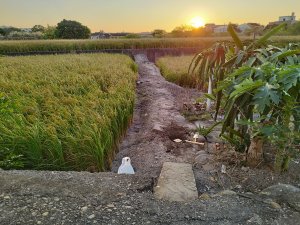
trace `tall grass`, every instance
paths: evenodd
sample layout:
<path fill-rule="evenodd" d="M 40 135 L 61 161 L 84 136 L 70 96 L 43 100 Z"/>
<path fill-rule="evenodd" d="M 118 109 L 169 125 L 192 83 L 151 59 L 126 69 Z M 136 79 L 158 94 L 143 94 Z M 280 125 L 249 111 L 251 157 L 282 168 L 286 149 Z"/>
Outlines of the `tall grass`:
<path fill-rule="evenodd" d="M 3 157 L 12 154 L 20 156 L 24 168 L 33 169 L 68 170 L 90 170 L 103 171 L 108 168 L 114 155 L 114 151 L 119 139 L 125 131 L 132 115 L 135 96 L 136 67 L 134 63 L 129 57 L 122 55 L 99 54 L 91 55 L 36 56 L 24 57 L 0 57 L 0 149 Z"/>
<path fill-rule="evenodd" d="M 156 63 L 157 65 L 160 69 L 163 76 L 169 81 L 177 84 L 181 86 L 195 88 L 197 84 L 197 78 L 196 76 L 188 75 L 188 72 L 189 66 L 194 56 L 192 55 L 188 55 L 190 56 L 168 56 L 159 58 Z"/>

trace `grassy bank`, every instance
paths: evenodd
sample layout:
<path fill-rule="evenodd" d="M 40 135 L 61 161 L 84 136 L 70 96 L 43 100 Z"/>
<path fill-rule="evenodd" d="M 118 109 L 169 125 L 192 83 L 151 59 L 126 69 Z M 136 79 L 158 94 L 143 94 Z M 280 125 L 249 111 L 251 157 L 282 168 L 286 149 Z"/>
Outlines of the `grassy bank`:
<path fill-rule="evenodd" d="M 127 127 L 132 115 L 135 96 L 136 66 L 128 56 L 103 54 L 89 55 L 80 55 L 11 57 L 0 57 L 0 167 L 5 168 L 17 168 L 63 170 L 90 170 L 103 171 L 108 167 L 112 159 L 117 142 Z"/>
<path fill-rule="evenodd" d="M 43 40 L 21 41 L 0 41 L 0 54 L 17 53 L 40 52 L 59 52 L 86 51 L 93 50 L 126 49 L 133 49 L 156 48 L 169 48 L 192 47 L 206 48 L 210 47 L 214 43 L 220 41 L 229 41 L 233 40 L 229 37 L 207 37 L 203 38 L 165 38 L 135 39 L 114 39 L 92 40 Z M 274 37 L 270 40 L 272 44 L 286 44 L 290 42 L 300 42 L 300 36 L 281 36 L 279 37 Z M 243 40 L 247 40 L 251 39 L 251 37 L 242 37 Z"/>
<path fill-rule="evenodd" d="M 181 56 L 177 57 L 169 56 L 163 57 L 158 59 L 156 63 L 157 65 L 160 69 L 163 76 L 169 81 L 185 87 L 195 87 L 197 83 L 196 76 L 194 76 L 188 75 L 188 70 L 190 63 L 191 63 L 194 56 L 193 55 L 191 56 Z"/>

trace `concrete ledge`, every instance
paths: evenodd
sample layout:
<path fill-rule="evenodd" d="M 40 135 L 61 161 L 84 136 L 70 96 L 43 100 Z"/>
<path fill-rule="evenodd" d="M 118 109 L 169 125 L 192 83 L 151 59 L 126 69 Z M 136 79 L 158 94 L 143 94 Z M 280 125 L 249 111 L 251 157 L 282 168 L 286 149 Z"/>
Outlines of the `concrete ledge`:
<path fill-rule="evenodd" d="M 157 185 L 154 189 L 155 198 L 171 201 L 181 202 L 194 200 L 198 198 L 198 194 L 197 190 L 194 176 L 191 164 L 165 162 L 163 166 Z"/>

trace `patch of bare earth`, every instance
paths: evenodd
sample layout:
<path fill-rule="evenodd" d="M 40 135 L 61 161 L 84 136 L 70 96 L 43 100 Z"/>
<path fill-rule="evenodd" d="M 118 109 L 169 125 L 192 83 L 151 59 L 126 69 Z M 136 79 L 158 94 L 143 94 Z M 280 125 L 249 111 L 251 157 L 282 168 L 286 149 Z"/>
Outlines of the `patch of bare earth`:
<path fill-rule="evenodd" d="M 218 136 L 219 132 L 219 127 L 206 138 L 201 137 L 196 141 L 205 143 L 205 146 L 197 145 L 183 142 L 179 143 L 174 142 L 175 139 L 188 140 L 192 140 L 193 135 L 196 125 L 201 126 L 209 127 L 214 124 L 212 117 L 209 113 L 203 112 L 204 107 L 199 103 L 195 104 L 196 99 L 203 96 L 203 94 L 193 89 L 186 89 L 166 81 L 161 75 L 159 69 L 143 55 L 136 55 L 135 59 L 139 67 L 139 79 L 137 83 L 137 101 L 132 125 L 122 143 L 118 154 L 113 164 L 112 171 L 116 172 L 122 158 L 126 156 L 130 157 L 137 174 L 149 176 L 154 179 L 158 178 L 163 162 L 183 162 L 192 164 L 199 194 L 206 193 L 215 193 L 222 190 L 231 189 L 240 192 L 257 192 L 269 186 L 279 183 L 288 183 L 296 186 L 300 186 L 300 166 L 297 160 L 293 161 L 289 172 L 282 174 L 275 173 L 269 165 L 264 162 L 253 169 L 244 166 L 245 155 L 234 151 L 228 146 L 224 145 Z M 222 164 L 225 169 L 225 173 L 221 172 Z M 186 120 L 189 119 L 194 122 Z"/>

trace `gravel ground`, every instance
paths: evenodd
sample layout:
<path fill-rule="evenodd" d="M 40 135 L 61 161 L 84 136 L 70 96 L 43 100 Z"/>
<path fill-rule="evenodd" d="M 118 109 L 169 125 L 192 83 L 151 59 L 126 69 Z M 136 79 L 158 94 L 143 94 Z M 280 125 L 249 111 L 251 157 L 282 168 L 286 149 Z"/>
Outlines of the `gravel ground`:
<path fill-rule="evenodd" d="M 284 204 L 276 205 L 256 199 L 242 197 L 231 191 L 222 192 L 217 195 L 202 195 L 198 200 L 186 203 L 174 203 L 156 200 L 151 192 L 152 180 L 148 178 L 135 175 L 135 176 L 118 175 L 111 173 L 92 174 L 83 172 L 48 172 L 26 171 L 0 171 L 0 225 L 17 224 L 116 224 L 197 224 L 201 225 L 248 224 L 299 224 L 300 213 Z"/>

